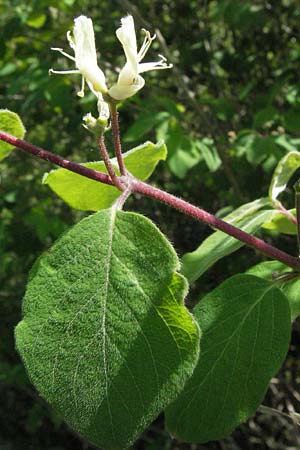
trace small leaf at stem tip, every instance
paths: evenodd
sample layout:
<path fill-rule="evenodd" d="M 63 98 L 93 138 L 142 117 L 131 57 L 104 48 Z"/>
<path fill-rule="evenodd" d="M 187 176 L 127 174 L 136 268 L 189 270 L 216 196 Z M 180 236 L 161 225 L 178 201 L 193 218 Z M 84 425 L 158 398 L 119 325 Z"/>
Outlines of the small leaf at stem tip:
<path fill-rule="evenodd" d="M 51 189 L 73 208 L 81 210 L 96 211 L 110 207 L 120 195 L 120 191 L 113 186 L 103 184 L 80 175 L 64 169 L 57 169 L 45 174 L 43 180 L 43 184 L 47 184 Z M 165 160 L 167 155 L 167 150 L 164 143 L 159 143 L 155 144 L 147 142 L 130 150 L 123 155 L 125 165 L 127 170 L 135 177 L 143 181 L 147 179 L 152 174 L 160 160 Z M 81 164 L 84 166 L 102 172 L 107 173 L 104 162 L 92 162 Z M 116 173 L 119 174 L 118 166 L 116 158 L 112 158 L 111 161 Z"/>
<path fill-rule="evenodd" d="M 23 139 L 26 131 L 24 126 L 19 116 L 15 113 L 6 109 L 0 109 L 0 130 L 12 135 L 20 139 Z M 0 161 L 9 155 L 14 148 L 12 145 L 3 141 L 0 141 Z"/>
<path fill-rule="evenodd" d="M 150 220 L 138 214 L 125 212 L 111 208 L 91 215 L 80 222 L 63 235 L 48 252 L 41 256 L 32 269 L 23 304 L 23 319 L 16 328 L 16 343 L 31 379 L 40 393 L 53 407 L 59 411 L 70 426 L 88 440 L 105 450 L 128 448 L 138 436 L 179 393 L 192 373 L 198 360 L 200 332 L 197 323 L 184 305 L 184 298 L 187 292 L 187 283 L 184 277 L 176 272 L 180 264 L 174 249 L 164 236 Z"/>

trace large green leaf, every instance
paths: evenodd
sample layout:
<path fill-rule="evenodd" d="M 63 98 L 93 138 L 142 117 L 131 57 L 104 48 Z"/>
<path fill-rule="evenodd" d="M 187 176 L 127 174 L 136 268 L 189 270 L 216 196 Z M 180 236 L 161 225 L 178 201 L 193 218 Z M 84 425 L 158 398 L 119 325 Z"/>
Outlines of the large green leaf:
<path fill-rule="evenodd" d="M 106 449 L 126 448 L 169 402 L 175 398 L 191 375 L 198 358 L 199 344 L 199 329 L 192 316 L 183 305 L 183 298 L 187 290 L 186 280 L 175 272 L 180 264 L 173 248 L 152 222 L 140 215 L 118 211 L 114 208 L 93 214 L 82 221 L 61 237 L 48 253 L 44 254 L 33 267 L 24 300 L 23 309 L 24 318 L 16 328 L 16 343 L 31 379 L 43 397 L 59 411 L 70 425 L 83 436 L 100 447 Z"/>
<path fill-rule="evenodd" d="M 11 111 L 4 109 L 0 109 L 0 130 L 10 134 L 22 140 L 25 134 L 25 129 L 23 124 L 19 116 L 15 113 Z M 0 141 L 0 161 L 10 154 L 10 152 L 15 148 L 12 145 L 3 141 Z"/>
<path fill-rule="evenodd" d="M 285 265 L 278 261 L 266 261 L 258 264 L 248 269 L 247 273 L 255 276 L 260 277 L 266 280 L 271 281 L 279 288 L 280 288 L 287 298 L 288 299 L 291 311 L 291 319 L 293 320 L 300 315 L 300 282 L 299 275 L 293 277 L 294 274 L 291 268 Z"/>
<path fill-rule="evenodd" d="M 167 425 L 170 433 L 181 440 L 200 443 L 223 438 L 227 435 L 240 423 L 244 421 L 255 412 L 262 400 L 267 389 L 269 382 L 281 365 L 288 349 L 290 333 L 290 312 L 287 300 L 280 290 L 265 280 L 249 275 L 237 275 L 227 280 L 202 300 L 193 311 L 202 330 L 201 353 L 196 369 L 182 392 L 173 404 L 166 409 Z"/>
<path fill-rule="evenodd" d="M 228 235 L 220 231 L 217 231 L 205 239 L 202 243 L 194 252 L 186 253 L 182 259 L 182 273 L 187 277 L 190 282 L 194 281 L 202 275 L 207 270 L 220 259 L 228 255 L 237 250 L 245 244 Z M 268 209 L 269 210 L 261 209 L 269 204 L 268 199 L 259 199 L 247 204 L 243 205 L 224 218 L 225 221 L 236 226 L 241 229 L 253 235 L 265 222 L 269 222 L 276 211 Z"/>
<path fill-rule="evenodd" d="M 58 169 L 44 175 L 43 183 L 49 185 L 50 188 L 73 208 L 81 210 L 85 210 L 96 211 L 110 207 L 120 194 L 119 190 L 112 186 L 106 185 L 69 171 L 65 169 Z M 150 142 L 146 143 L 135 148 L 124 154 L 124 160 L 127 170 L 139 179 L 145 180 L 151 175 L 160 160 L 165 160 L 167 153 L 166 147 L 163 143 L 154 144 Z M 93 162 L 82 164 L 86 167 L 99 171 L 107 173 L 104 162 Z M 118 167 L 116 158 L 112 158 L 112 163 L 118 174 Z"/>
<path fill-rule="evenodd" d="M 293 174 L 300 166 L 300 152 L 292 151 L 283 157 L 278 164 L 274 172 L 269 189 L 269 196 L 275 205 L 278 203 L 277 198 L 281 192 L 283 192 L 285 189 L 289 180 Z"/>

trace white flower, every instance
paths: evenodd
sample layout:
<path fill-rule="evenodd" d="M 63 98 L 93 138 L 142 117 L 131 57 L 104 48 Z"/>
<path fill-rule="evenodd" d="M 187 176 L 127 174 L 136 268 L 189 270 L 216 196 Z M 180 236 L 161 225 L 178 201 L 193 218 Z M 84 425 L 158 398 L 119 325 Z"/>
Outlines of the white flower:
<path fill-rule="evenodd" d="M 144 86 L 145 80 L 139 75 L 142 73 L 151 70 L 172 68 L 172 64 L 167 64 L 166 60 L 163 56 L 159 55 L 161 59 L 158 62 L 140 63 L 146 54 L 152 42 L 156 36 L 151 37 L 150 33 L 146 30 L 143 30 L 146 36 L 139 52 L 137 50 L 136 36 L 133 17 L 129 15 L 121 19 L 121 27 L 117 29 L 116 34 L 123 47 L 126 58 L 126 63 L 120 72 L 117 83 L 110 88 L 108 92 L 111 97 L 117 100 L 121 100 L 132 96 Z"/>
<path fill-rule="evenodd" d="M 78 93 L 79 97 L 84 95 L 84 84 L 85 80 L 93 93 L 97 96 L 98 100 L 102 100 L 102 94 L 107 93 L 107 89 L 104 72 L 97 66 L 97 59 L 93 26 L 92 20 L 83 15 L 76 18 L 74 21 L 73 39 L 71 36 L 71 32 L 68 31 L 67 36 L 70 46 L 74 51 L 75 57 L 69 55 L 60 48 L 51 48 L 75 62 L 76 70 L 58 71 L 50 69 L 50 73 L 67 74 L 78 73 L 82 75 L 82 88 Z"/>

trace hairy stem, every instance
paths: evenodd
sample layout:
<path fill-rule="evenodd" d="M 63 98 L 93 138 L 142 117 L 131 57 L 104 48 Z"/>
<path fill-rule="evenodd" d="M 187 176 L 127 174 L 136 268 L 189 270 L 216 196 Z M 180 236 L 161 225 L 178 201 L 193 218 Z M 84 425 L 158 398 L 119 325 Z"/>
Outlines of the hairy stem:
<path fill-rule="evenodd" d="M 110 159 L 105 143 L 104 139 L 104 135 L 101 135 L 98 141 L 101 154 L 106 168 L 111 179 L 113 183 L 118 189 L 122 191 L 122 187 L 119 179 L 116 174 L 113 166 Z"/>
<path fill-rule="evenodd" d="M 126 169 L 124 163 L 120 138 L 119 123 L 118 116 L 117 107 L 115 103 L 110 103 L 109 106 L 110 107 L 111 119 L 112 129 L 113 133 L 115 150 L 118 163 L 121 175 L 124 176 L 126 175 Z"/>
<path fill-rule="evenodd" d="M 199 208 L 191 204 L 164 191 L 137 180 L 132 181 L 132 190 L 136 192 L 158 200 L 171 206 L 190 216 L 191 216 L 243 242 L 247 245 L 270 257 L 279 261 L 295 269 L 300 269 L 300 259 L 290 255 L 268 244 L 262 240 L 253 236 L 234 226 Z"/>
<path fill-rule="evenodd" d="M 108 175 L 88 168 L 76 163 L 72 162 L 57 155 L 27 142 L 17 138 L 2 131 L 0 131 L 0 140 L 4 141 L 27 152 L 44 160 L 52 163 L 61 167 L 89 178 L 106 184 L 113 185 L 112 181 Z"/>
<path fill-rule="evenodd" d="M 135 179 L 130 179 L 130 188 L 131 192 L 139 193 L 160 201 L 168 205 L 233 237 L 273 259 L 275 259 L 296 270 L 300 270 L 300 259 L 290 255 L 245 232 L 234 226 L 195 206 L 166 192 Z M 4 132 L 0 131 L 0 139 L 40 158 L 87 177 L 106 184 L 114 185 L 109 176 L 103 173 L 84 167 L 79 164 L 74 163 L 49 152 L 10 135 Z"/>

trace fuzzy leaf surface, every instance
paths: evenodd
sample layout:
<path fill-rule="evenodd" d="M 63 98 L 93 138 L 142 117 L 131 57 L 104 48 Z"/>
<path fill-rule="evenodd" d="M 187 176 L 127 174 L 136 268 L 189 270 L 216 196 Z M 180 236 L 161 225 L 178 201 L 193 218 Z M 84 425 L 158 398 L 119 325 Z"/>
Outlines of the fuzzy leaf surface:
<path fill-rule="evenodd" d="M 175 398 L 191 375 L 198 358 L 199 348 L 199 329 L 193 317 L 184 306 L 183 301 L 187 291 L 187 283 L 183 276 L 177 273 L 179 262 L 174 249 L 151 221 L 138 214 L 117 211 L 112 208 L 92 215 L 83 220 L 62 236 L 49 251 L 38 260 L 32 269 L 23 304 L 23 319 L 16 328 L 16 343 L 31 379 L 42 396 L 61 413 L 70 426 L 87 439 L 103 449 L 127 448 L 153 419 Z"/>
<path fill-rule="evenodd" d="M 235 427 L 253 414 L 262 401 L 271 378 L 279 370 L 288 349 L 290 334 L 290 311 L 287 299 L 280 290 L 265 280 L 249 275 L 237 275 L 227 280 L 204 298 L 193 311 L 202 330 L 201 353 L 196 369 L 180 395 L 166 410 L 167 427 L 172 435 L 183 441 L 201 443 L 222 438 L 230 434 Z"/>
<path fill-rule="evenodd" d="M 25 132 L 25 128 L 19 116 L 15 113 L 11 111 L 4 109 L 0 109 L 0 130 L 10 134 L 20 139 L 23 139 Z M 0 141 L 0 161 L 7 157 L 14 148 L 12 145 L 3 141 Z"/>
<path fill-rule="evenodd" d="M 113 186 L 103 184 L 80 175 L 65 169 L 56 169 L 44 175 L 43 183 L 48 185 L 53 191 L 72 207 L 79 210 L 96 211 L 110 207 L 113 203 L 120 195 L 120 191 Z M 137 178 L 143 181 L 147 179 L 152 173 L 160 160 L 165 160 L 167 153 L 166 147 L 163 143 L 154 144 L 150 142 L 146 143 L 126 152 L 123 156 L 125 165 L 128 171 Z M 102 172 L 107 173 L 104 163 L 104 161 L 85 163 L 81 165 Z M 117 174 L 119 174 L 118 166 L 116 158 L 112 158 L 111 161 Z"/>
<path fill-rule="evenodd" d="M 202 242 L 202 244 L 194 251 L 183 255 L 182 262 L 182 272 L 191 283 L 198 278 L 214 264 L 220 259 L 232 253 L 242 247 L 244 244 L 236 239 L 220 231 L 216 231 Z M 276 212 L 271 209 L 261 209 L 269 205 L 269 201 L 263 198 L 244 205 L 225 217 L 224 220 L 253 235 L 265 222 L 269 222 Z"/>

